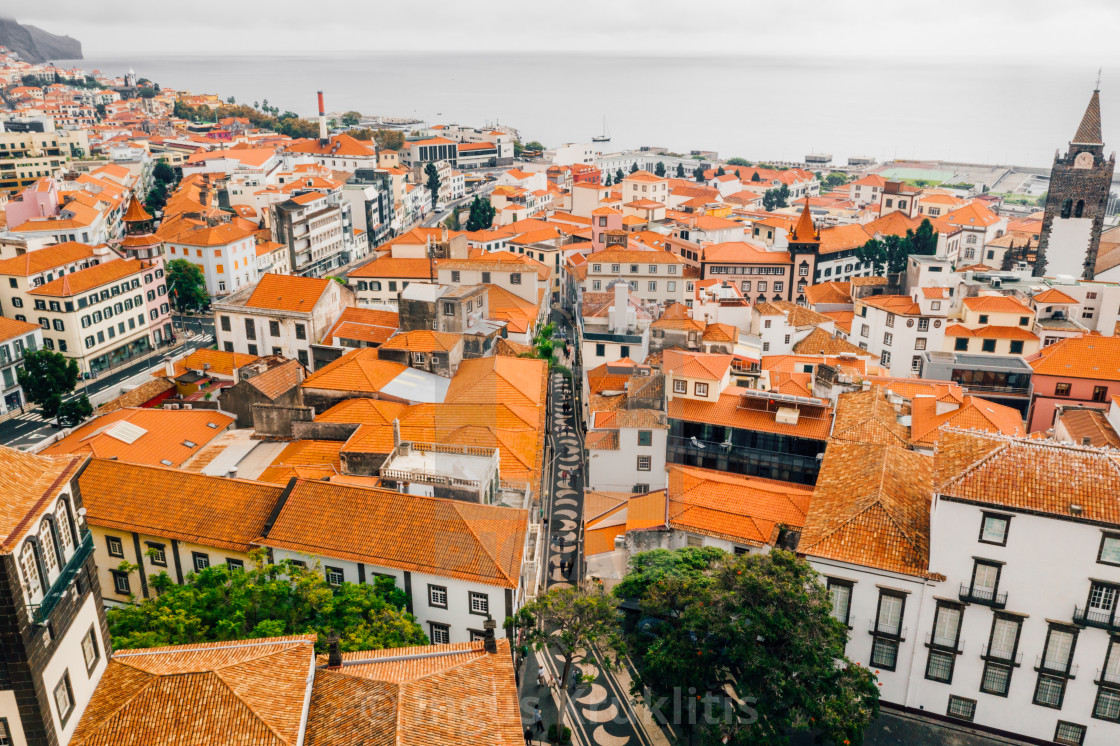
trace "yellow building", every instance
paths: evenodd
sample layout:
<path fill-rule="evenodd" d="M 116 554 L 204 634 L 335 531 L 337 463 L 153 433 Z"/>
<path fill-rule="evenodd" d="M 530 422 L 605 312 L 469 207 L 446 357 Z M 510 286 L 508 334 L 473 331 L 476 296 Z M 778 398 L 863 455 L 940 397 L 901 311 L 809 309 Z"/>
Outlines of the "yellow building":
<path fill-rule="evenodd" d="M 1040 338 L 1030 330 L 1034 328 L 1036 312 L 1016 298 L 1005 295 L 983 295 L 963 299 L 960 319 L 946 328 L 944 351 L 980 354 L 1024 356 L 1033 354 L 1040 349 Z"/>

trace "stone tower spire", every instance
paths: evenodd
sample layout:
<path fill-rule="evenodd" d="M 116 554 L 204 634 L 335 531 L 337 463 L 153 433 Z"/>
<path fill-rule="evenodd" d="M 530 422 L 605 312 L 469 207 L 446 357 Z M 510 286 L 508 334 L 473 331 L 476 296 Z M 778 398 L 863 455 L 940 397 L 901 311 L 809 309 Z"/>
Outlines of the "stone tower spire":
<path fill-rule="evenodd" d="M 1094 90 L 1089 103 L 1071 144 L 1090 145 L 1103 145 L 1103 141 L 1101 129 L 1101 119 L 1099 89 Z"/>

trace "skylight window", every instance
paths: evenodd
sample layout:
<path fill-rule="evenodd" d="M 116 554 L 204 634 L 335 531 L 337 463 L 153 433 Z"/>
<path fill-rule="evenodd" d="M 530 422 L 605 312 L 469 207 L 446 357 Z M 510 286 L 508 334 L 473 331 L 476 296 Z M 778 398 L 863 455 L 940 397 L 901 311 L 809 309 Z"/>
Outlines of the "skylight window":
<path fill-rule="evenodd" d="M 197 444 L 192 441 L 188 440 L 186 440 L 181 444 L 189 448 L 194 448 Z"/>
<path fill-rule="evenodd" d="M 171 460 L 167 459 L 163 459 L 159 462 L 163 465 L 167 466 L 171 466 L 173 463 Z"/>

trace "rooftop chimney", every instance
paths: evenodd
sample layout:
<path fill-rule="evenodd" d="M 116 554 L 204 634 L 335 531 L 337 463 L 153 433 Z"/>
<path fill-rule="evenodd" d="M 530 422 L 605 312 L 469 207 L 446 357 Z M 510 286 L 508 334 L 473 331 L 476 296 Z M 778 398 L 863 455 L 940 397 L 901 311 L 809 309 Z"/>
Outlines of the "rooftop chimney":
<path fill-rule="evenodd" d="M 327 668 L 342 668 L 342 658 L 339 643 L 339 636 L 336 632 L 332 632 L 328 639 L 328 657 Z"/>
<path fill-rule="evenodd" d="M 493 654 L 497 654 L 497 648 L 495 636 L 496 622 L 489 616 L 483 624 L 484 630 L 484 650 L 488 653 Z"/>
<path fill-rule="evenodd" d="M 324 103 L 323 93 L 320 89 L 318 93 L 319 121 L 319 137 L 320 145 L 325 147 L 329 141 L 326 117 Z"/>

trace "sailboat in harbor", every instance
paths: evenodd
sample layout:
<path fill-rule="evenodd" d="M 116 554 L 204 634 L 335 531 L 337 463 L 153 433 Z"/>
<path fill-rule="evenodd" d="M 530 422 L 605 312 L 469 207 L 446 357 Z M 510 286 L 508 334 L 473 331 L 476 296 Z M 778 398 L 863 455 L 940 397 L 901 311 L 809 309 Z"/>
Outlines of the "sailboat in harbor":
<path fill-rule="evenodd" d="M 592 142 L 609 142 L 611 139 L 609 132 L 607 128 L 606 119 L 604 115 L 603 122 L 603 132 L 601 135 L 593 136 L 592 138 Z"/>

